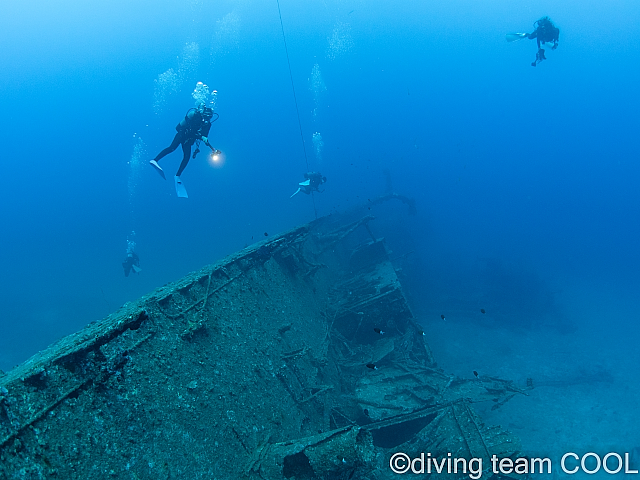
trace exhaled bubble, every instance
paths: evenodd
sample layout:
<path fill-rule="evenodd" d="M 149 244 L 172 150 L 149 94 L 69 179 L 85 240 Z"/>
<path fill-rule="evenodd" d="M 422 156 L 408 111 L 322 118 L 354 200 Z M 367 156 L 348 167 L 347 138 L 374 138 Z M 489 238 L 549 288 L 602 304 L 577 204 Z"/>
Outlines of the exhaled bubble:
<path fill-rule="evenodd" d="M 135 252 L 136 243 L 135 241 L 136 233 L 135 231 L 131 231 L 129 235 L 127 237 L 127 242 L 126 240 L 127 245 L 126 254 L 131 254 Z"/>
<path fill-rule="evenodd" d="M 351 28 L 349 23 L 337 22 L 333 30 L 331 37 L 328 38 L 328 44 L 327 57 L 332 60 L 338 58 L 338 57 L 347 53 L 353 48 L 354 43 L 351 36 Z"/>
<path fill-rule="evenodd" d="M 212 46 L 210 52 L 211 62 L 214 63 L 219 58 L 230 52 L 237 50 L 239 45 L 240 16 L 234 12 L 230 12 L 221 19 L 216 22 L 215 31 L 213 35 Z"/>
<path fill-rule="evenodd" d="M 153 107 L 154 113 L 159 114 L 161 113 L 165 105 L 169 95 L 178 91 L 179 83 L 178 76 L 172 68 L 158 75 L 158 77 L 154 82 L 154 100 Z"/>
<path fill-rule="evenodd" d="M 129 164 L 128 189 L 130 203 L 132 203 L 136 188 L 141 172 L 144 167 L 144 156 L 145 146 L 143 140 L 139 137 L 137 137 Z"/>
<path fill-rule="evenodd" d="M 202 82 L 198 82 L 192 94 L 193 99 L 194 97 L 196 108 L 204 105 L 215 110 L 217 97 L 217 90 L 210 91 L 208 86 Z"/>
<path fill-rule="evenodd" d="M 154 82 L 154 98 L 153 109 L 155 114 L 160 114 L 164 108 L 170 95 L 179 91 L 182 84 L 186 81 L 190 81 L 196 76 L 200 57 L 199 49 L 199 45 L 194 42 L 186 43 L 181 54 L 177 71 L 171 68 L 163 73 L 158 75 L 158 77 Z"/>
<path fill-rule="evenodd" d="M 311 76 L 309 80 L 310 85 L 310 89 L 316 96 L 327 89 L 324 82 L 322 76 L 320 69 L 319 64 L 315 63 L 312 69 Z"/>
<path fill-rule="evenodd" d="M 312 140 L 313 144 L 317 162 L 320 164 L 322 160 L 322 150 L 324 146 L 324 143 L 321 134 L 318 132 L 314 132 Z"/>
<path fill-rule="evenodd" d="M 327 89 L 322 77 L 319 65 L 315 63 L 312 69 L 311 75 L 309 79 L 309 88 L 312 92 L 314 97 L 314 105 L 313 115 L 315 119 L 318 109 L 320 105 L 321 95 Z"/>
<path fill-rule="evenodd" d="M 198 64 L 199 64 L 200 52 L 199 46 L 196 42 L 192 42 L 185 44 L 181 57 L 178 70 L 181 81 L 188 81 L 197 74 Z"/>

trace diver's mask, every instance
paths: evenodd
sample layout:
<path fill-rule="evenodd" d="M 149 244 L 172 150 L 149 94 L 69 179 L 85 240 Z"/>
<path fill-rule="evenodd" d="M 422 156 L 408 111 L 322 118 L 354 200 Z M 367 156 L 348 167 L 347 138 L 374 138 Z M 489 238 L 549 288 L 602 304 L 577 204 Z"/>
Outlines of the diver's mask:
<path fill-rule="evenodd" d="M 208 120 L 212 118 L 214 113 L 212 109 L 205 106 L 203 106 L 202 109 L 201 114 L 204 116 L 202 117 Z"/>

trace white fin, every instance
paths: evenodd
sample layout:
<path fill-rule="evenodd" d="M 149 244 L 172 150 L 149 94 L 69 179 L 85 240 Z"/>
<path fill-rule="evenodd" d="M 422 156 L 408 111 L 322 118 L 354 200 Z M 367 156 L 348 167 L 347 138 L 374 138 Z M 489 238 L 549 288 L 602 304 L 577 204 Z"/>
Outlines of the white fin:
<path fill-rule="evenodd" d="M 175 176 L 175 185 L 177 196 L 183 198 L 188 198 L 188 195 L 185 187 L 180 177 L 179 176 Z"/>
<path fill-rule="evenodd" d="M 290 198 L 291 198 L 300 192 L 301 188 L 298 188 L 295 193 L 291 195 Z"/>

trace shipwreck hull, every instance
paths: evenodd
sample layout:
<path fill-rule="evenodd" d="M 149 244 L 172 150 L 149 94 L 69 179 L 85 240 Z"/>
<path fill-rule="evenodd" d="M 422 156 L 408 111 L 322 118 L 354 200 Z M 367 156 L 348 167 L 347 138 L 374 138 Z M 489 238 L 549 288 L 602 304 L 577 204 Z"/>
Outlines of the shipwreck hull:
<path fill-rule="evenodd" d="M 458 457 L 515 456 L 519 450 L 517 439 L 497 427 L 485 427 L 470 406 L 475 401 L 494 400 L 497 405 L 521 391 L 509 382 L 485 377 L 472 382 L 456 379 L 437 368 L 421 328 L 413 317 L 383 240 L 372 234 L 373 216 L 327 217 L 248 248 L 122 307 L 119 311 L 66 338 L 0 377 L 0 479 L 22 478 L 245 479 L 395 478 L 388 465 L 390 455 L 397 451 L 417 454 L 429 451 L 435 456 L 455 452 Z"/>

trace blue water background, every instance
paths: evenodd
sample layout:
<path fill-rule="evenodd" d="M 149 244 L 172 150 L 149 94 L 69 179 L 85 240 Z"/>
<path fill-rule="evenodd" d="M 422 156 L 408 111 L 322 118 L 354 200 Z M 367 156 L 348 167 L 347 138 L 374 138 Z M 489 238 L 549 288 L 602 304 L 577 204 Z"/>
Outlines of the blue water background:
<path fill-rule="evenodd" d="M 520 323 L 512 304 L 522 301 L 525 311 L 547 296 L 526 295 L 530 284 L 552 293 L 555 312 L 606 351 L 623 350 L 636 362 L 640 295 L 640 206 L 638 138 L 640 123 L 640 6 L 639 2 L 547 1 L 280 1 L 309 168 L 327 175 L 326 193 L 315 196 L 318 214 L 347 209 L 385 192 L 384 169 L 390 170 L 395 191 L 417 199 L 418 216 L 406 218 L 415 254 L 407 274 L 416 310 L 437 319 L 440 308 L 452 308 L 444 299 L 475 295 Z M 254 242 L 315 218 L 311 198 L 302 195 L 289 199 L 306 169 L 276 1 L 115 1 L 103 3 L 30 1 L 0 5 L 0 128 L 3 181 L 0 301 L 0 368 L 6 370 L 61 337 L 115 310 L 118 306 Z M 170 179 L 164 182 L 146 163 L 172 140 L 175 126 L 194 103 L 190 95 L 198 80 L 217 90 L 218 121 L 212 126 L 211 143 L 225 153 L 225 165 L 215 169 L 203 155 L 190 163 L 182 176 L 191 198 L 176 198 L 171 179 L 181 160 L 180 149 L 161 161 Z M 560 27 L 560 45 L 537 68 L 531 68 L 536 49 L 534 41 L 505 42 L 505 33 L 531 31 L 533 21 L 546 14 Z M 130 231 L 135 230 L 143 273 L 124 279 L 121 265 Z M 319 131 L 325 144 L 319 158 L 311 138 Z"/>

